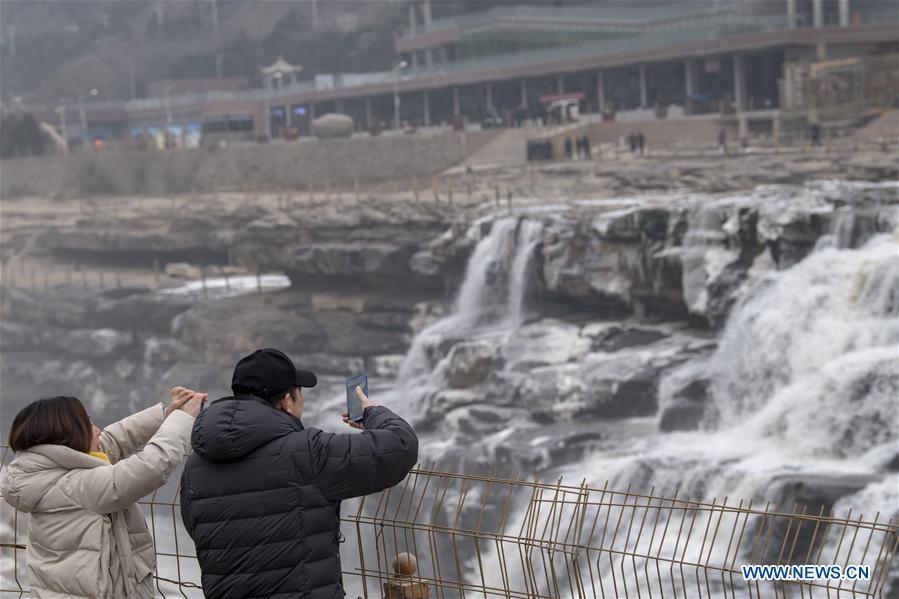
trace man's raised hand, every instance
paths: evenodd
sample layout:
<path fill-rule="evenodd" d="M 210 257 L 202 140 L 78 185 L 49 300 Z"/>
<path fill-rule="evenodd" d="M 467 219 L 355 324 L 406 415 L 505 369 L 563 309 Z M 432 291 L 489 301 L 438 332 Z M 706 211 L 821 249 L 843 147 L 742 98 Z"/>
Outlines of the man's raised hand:
<path fill-rule="evenodd" d="M 362 405 L 363 411 L 367 408 L 377 405 L 369 399 L 364 393 L 361 387 L 357 386 L 355 390 L 358 397 Z M 355 422 L 350 420 L 347 412 L 343 412 L 342 415 L 343 422 L 356 429 L 364 430 L 364 426 L 362 422 Z"/>

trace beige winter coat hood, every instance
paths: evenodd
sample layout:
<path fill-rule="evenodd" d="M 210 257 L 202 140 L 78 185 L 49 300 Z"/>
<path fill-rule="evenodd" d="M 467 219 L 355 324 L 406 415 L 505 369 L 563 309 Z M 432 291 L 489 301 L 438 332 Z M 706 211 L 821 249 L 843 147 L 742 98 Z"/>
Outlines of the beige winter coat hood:
<path fill-rule="evenodd" d="M 171 472 L 188 452 L 193 417 L 181 410 L 176 410 L 165 419 L 163 406 L 159 404 L 107 427 L 100 435 L 100 447 L 109 457 L 111 463 L 61 445 L 39 445 L 18 453 L 5 470 L 0 489 L 5 500 L 18 510 L 30 514 L 26 557 L 32 597 L 82 597 L 101 598 L 144 597 L 152 595 L 152 574 L 156 566 L 154 548 L 138 500 L 164 484 Z"/>

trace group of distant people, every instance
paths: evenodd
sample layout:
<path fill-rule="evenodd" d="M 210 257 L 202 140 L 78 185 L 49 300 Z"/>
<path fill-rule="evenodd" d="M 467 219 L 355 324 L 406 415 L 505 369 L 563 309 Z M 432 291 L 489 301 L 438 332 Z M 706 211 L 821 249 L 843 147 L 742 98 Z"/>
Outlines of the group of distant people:
<path fill-rule="evenodd" d="M 570 137 L 565 139 L 564 144 L 564 157 L 571 160 L 576 152 L 577 158 L 590 159 L 592 155 L 591 142 L 586 134 L 581 137 L 577 138 L 573 141 Z"/>
<path fill-rule="evenodd" d="M 727 137 L 725 129 L 721 128 L 719 131 L 717 141 L 718 152 L 722 155 L 727 155 L 728 153 Z M 745 154 L 751 152 L 750 143 L 748 137 L 744 136 L 739 138 L 740 151 Z"/>
<path fill-rule="evenodd" d="M 642 131 L 637 133 L 632 132 L 628 137 L 628 143 L 629 149 L 633 154 L 639 153 L 640 156 L 645 155 L 646 139 Z"/>

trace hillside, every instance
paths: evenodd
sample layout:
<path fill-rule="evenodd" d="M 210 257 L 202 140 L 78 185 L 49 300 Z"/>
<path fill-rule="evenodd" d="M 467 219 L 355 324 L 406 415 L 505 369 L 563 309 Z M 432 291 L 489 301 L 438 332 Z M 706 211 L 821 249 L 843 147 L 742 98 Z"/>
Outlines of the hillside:
<path fill-rule="evenodd" d="M 306 77 L 323 72 L 348 72 L 385 68 L 393 58 L 393 32 L 404 24 L 405 12 L 402 3 L 383 1 L 318 1 L 317 6 L 317 27 L 313 25 L 312 3 L 247 0 L 197 0 L 176 2 L 75 0 L 71 1 L 5 0 L 0 4 L 0 20 L 3 24 L 0 58 L 4 95 L 23 95 L 32 100 L 51 101 L 96 87 L 104 98 L 124 98 L 144 96 L 149 81 L 168 78 L 199 77 L 242 76 L 257 84 L 259 66 L 268 64 L 281 55 L 291 62 L 303 64 Z"/>

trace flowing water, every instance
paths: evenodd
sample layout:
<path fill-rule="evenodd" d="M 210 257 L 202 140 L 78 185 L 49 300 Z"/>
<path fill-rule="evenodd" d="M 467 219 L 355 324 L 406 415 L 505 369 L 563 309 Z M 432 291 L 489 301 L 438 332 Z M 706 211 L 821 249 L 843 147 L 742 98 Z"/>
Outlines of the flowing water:
<path fill-rule="evenodd" d="M 856 218 L 850 209 L 843 209 L 834 220 L 832 234 L 822 238 L 809 256 L 783 271 L 773 271 L 750 282 L 731 311 L 712 357 L 688 362 L 663 376 L 659 392 L 662 407 L 679 381 L 702 377 L 710 381 L 710 406 L 698 431 L 650 435 L 590 455 L 569 467 L 595 487 L 631 489 L 697 499 L 790 500 L 786 497 L 774 497 L 779 483 L 803 476 L 838 485 L 847 480 L 861 480 L 856 490 L 849 489 L 833 506 L 838 516 L 851 508 L 872 518 L 899 517 L 899 476 L 883 465 L 896 455 L 895 446 L 899 433 L 899 259 L 896 232 L 871 236 L 861 247 L 852 247 Z M 427 344 L 446 339 L 497 338 L 504 344 L 521 323 L 527 291 L 527 275 L 542 228 L 537 220 L 504 218 L 496 221 L 474 249 L 454 312 L 421 332 L 413 343 L 396 388 L 410 394 L 412 412 L 421 414 L 423 406 L 444 383 L 445 360 L 428 360 Z M 724 229 L 712 209 L 700 208 L 691 218 L 686 259 L 709 259 L 707 252 L 724 252 L 714 232 Z M 488 583 L 502 585 L 498 568 L 488 567 Z M 525 505 L 519 505 L 512 519 L 514 529 L 524 517 Z M 701 559 L 696 546 L 683 559 Z M 631 593 L 639 591 L 636 580 L 626 582 Z M 504 307 L 505 318 L 496 318 L 497 306 Z M 802 189 L 813 197 L 822 188 Z M 495 565 L 496 555 L 488 554 L 484 560 Z M 440 441 L 434 441 L 429 449 L 440 451 Z M 608 576 L 611 562 L 602 568 Z"/>
<path fill-rule="evenodd" d="M 540 222 L 508 217 L 496 220 L 491 224 L 489 232 L 479 240 L 467 264 L 465 276 L 453 308 L 449 315 L 426 327 L 415 336 L 399 372 L 394 388 L 387 393 L 385 401 L 403 413 L 421 416 L 426 399 L 442 388 L 442 369 L 446 364 L 433 360 L 434 345 L 447 338 L 463 339 L 468 338 L 506 337 L 521 325 L 533 253 L 540 241 L 543 228 Z M 482 223 L 476 223 L 470 232 L 477 235 Z"/>
<path fill-rule="evenodd" d="M 771 274 L 759 282 L 732 312 L 715 353 L 705 366 L 712 382 L 713 408 L 701 431 L 665 435 L 632 448 L 632 455 L 612 458 L 593 456 L 593 479 L 608 478 L 616 486 L 638 482 L 671 492 L 677 488 L 691 496 L 761 497 L 774 475 L 797 471 L 842 474 L 848 472 L 871 473 L 863 458 L 868 453 L 897 440 L 896 399 L 899 394 L 899 364 L 896 357 L 899 340 L 899 271 L 895 236 L 877 236 L 860 249 L 824 249 L 788 270 Z M 890 502 L 865 507 L 886 512 L 897 508 L 895 492 Z M 646 481 L 633 481 L 633 472 L 652 472 Z"/>

